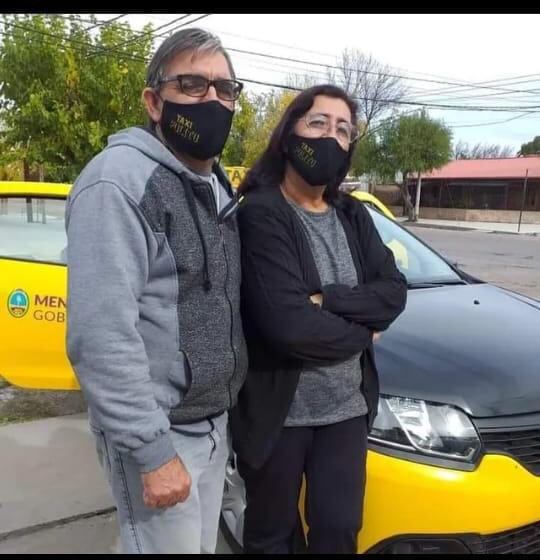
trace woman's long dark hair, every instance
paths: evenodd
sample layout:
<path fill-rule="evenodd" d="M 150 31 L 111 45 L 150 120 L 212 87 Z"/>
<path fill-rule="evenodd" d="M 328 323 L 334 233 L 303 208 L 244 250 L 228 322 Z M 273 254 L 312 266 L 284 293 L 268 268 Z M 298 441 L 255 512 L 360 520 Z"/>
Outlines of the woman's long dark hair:
<path fill-rule="evenodd" d="M 254 189 L 263 187 L 278 188 L 283 180 L 287 163 L 286 148 L 288 138 L 292 134 L 295 123 L 308 112 L 313 105 L 315 97 L 321 95 L 334 98 L 342 99 L 350 109 L 352 124 L 357 126 L 357 105 L 343 89 L 333 85 L 326 84 L 311 87 L 303 91 L 293 100 L 284 113 L 272 134 L 268 145 L 265 150 L 248 172 L 238 189 L 240 195 Z M 327 201 L 335 200 L 338 195 L 339 187 L 349 171 L 354 150 L 355 143 L 351 143 L 347 157 L 342 167 L 338 172 L 334 180 L 327 185 L 324 196 Z"/>

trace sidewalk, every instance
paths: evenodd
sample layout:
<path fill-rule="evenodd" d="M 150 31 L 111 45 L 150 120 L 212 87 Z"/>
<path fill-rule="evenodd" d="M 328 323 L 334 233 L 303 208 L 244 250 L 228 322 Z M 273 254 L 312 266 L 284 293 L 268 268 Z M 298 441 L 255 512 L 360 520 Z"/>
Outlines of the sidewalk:
<path fill-rule="evenodd" d="M 416 222 L 408 222 L 406 217 L 398 217 L 397 221 L 408 227 L 424 227 L 440 229 L 459 230 L 482 231 L 494 233 L 503 233 L 518 234 L 518 224 L 514 223 L 482 222 L 426 219 L 421 218 Z M 540 224 L 523 224 L 522 222 L 519 234 L 540 235 Z"/>
<path fill-rule="evenodd" d="M 72 555 L 87 554 L 120 554 L 118 539 L 118 527 L 115 513 L 108 513 L 75 520 L 66 524 L 58 524 L 45 528 L 29 530 L 23 534 L 12 536 L 0 541 L 0 554 L 68 554 Z"/>
<path fill-rule="evenodd" d="M 49 553 L 58 554 L 119 553 L 116 515 L 105 476 L 98 462 L 93 436 L 90 432 L 86 413 L 0 426 L 0 554 L 13 553 Z M 226 554 L 232 553 L 219 532 L 217 553 Z"/>
<path fill-rule="evenodd" d="M 98 462 L 93 439 L 85 413 L 29 422 L 10 424 L 0 427 L 0 539 L 8 534 L 27 528 L 77 517 L 83 515 L 110 510 L 113 506 L 105 476 Z"/>

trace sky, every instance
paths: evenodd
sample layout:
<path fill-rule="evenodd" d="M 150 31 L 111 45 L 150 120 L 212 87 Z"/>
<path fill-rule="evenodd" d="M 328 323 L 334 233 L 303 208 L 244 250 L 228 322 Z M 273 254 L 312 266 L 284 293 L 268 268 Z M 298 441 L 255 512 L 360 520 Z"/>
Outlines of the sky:
<path fill-rule="evenodd" d="M 210 14 L 195 22 L 202 14 L 127 14 L 118 21 L 127 21 L 135 29 L 140 29 L 147 23 L 164 27 L 155 33 L 164 33 L 191 22 L 220 36 L 226 48 L 237 49 L 298 60 L 287 61 L 230 51 L 237 77 L 284 85 L 288 74 L 311 74 L 323 80 L 325 71 L 324 65 L 334 65 L 344 48 L 356 48 L 389 66 L 391 72 L 402 77 L 409 92 L 404 100 L 412 102 L 487 108 L 499 110 L 462 110 L 428 107 L 429 116 L 442 120 L 452 129 L 454 141 L 461 140 L 472 145 L 478 142 L 509 146 L 516 152 L 523 143 L 540 134 L 540 57 L 538 53 L 538 32 L 540 28 L 540 14 Z M 260 92 L 262 87 L 246 83 L 246 91 Z M 97 14 L 97 18 L 105 20 L 120 14 Z M 419 106 L 402 104 L 401 110 L 409 111 Z M 167 26 L 171 22 L 185 15 L 184 19 Z"/>

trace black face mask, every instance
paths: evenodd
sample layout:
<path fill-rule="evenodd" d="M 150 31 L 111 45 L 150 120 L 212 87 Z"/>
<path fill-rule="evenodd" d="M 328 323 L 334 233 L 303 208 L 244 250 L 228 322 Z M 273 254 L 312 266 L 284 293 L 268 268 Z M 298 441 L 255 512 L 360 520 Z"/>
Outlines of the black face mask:
<path fill-rule="evenodd" d="M 221 153 L 230 132 L 234 111 L 229 110 L 218 101 L 212 101 L 190 104 L 182 104 L 164 100 L 160 124 L 161 131 L 165 139 L 171 148 L 199 160 L 207 160 Z"/>
<path fill-rule="evenodd" d="M 287 144 L 288 150 L 287 157 L 291 164 L 298 173 L 306 182 L 312 186 L 325 186 L 331 181 L 336 178 L 338 172 L 343 166 L 348 156 L 348 152 L 341 147 L 335 138 L 330 137 L 318 138 L 307 138 L 292 134 L 289 138 Z"/>

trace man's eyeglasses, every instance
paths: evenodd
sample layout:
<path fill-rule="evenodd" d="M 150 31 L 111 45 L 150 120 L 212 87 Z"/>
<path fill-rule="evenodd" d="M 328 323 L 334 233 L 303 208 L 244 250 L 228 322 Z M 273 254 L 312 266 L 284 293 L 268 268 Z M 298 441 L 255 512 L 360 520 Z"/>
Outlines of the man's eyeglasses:
<path fill-rule="evenodd" d="M 210 86 L 214 86 L 217 96 L 224 101 L 234 101 L 238 99 L 243 89 L 243 83 L 232 79 L 222 79 L 210 80 L 203 76 L 192 74 L 180 74 L 161 79 L 159 83 L 177 82 L 180 91 L 185 94 L 191 97 L 204 97 L 207 93 Z"/>

